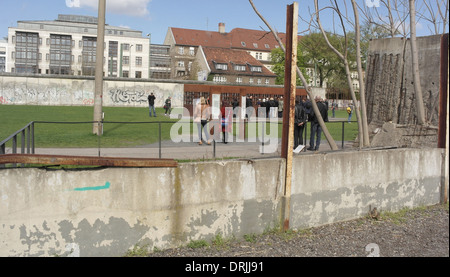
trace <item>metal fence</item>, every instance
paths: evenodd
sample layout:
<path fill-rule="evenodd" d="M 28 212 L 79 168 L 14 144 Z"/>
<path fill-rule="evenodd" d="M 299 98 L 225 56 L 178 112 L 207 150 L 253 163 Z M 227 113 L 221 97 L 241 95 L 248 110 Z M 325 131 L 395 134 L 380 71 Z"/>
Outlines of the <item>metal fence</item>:
<path fill-rule="evenodd" d="M 62 122 L 40 121 L 33 121 L 4 140 L 0 142 L 0 155 L 6 154 L 6 144 L 12 141 L 11 152 L 13 154 L 18 154 L 18 148 L 21 154 L 35 154 L 36 150 L 35 143 L 35 124 L 92 124 L 97 123 L 102 124 L 102 131 L 105 124 L 158 124 L 158 138 L 157 142 L 158 146 L 158 155 L 159 159 L 162 159 L 162 151 L 163 147 L 162 142 L 162 124 L 173 124 L 178 123 L 173 121 L 162 121 L 140 122 L 103 121 L 99 122 L 95 121 L 77 122 Z M 345 145 L 345 128 L 347 120 L 343 121 L 331 121 L 326 123 L 331 124 L 341 124 L 341 149 L 344 149 Z M 245 138 L 246 130 L 248 130 L 250 124 L 256 124 L 261 122 L 255 121 L 249 121 L 245 120 L 243 123 L 244 129 L 244 140 Z M 306 144 L 309 140 L 308 136 L 309 122 L 304 126 L 303 140 Z M 264 136 L 266 133 L 264 129 L 266 124 L 262 124 L 262 139 L 259 140 L 260 146 L 264 149 L 265 140 Z M 216 140 L 212 139 L 212 157 L 216 159 Z M 98 136 L 98 153 L 99 157 L 102 146 L 101 143 L 101 136 Z M 181 122 L 184 124 L 193 124 L 193 120 L 188 120 Z M 283 124 L 280 120 L 277 125 Z M 4 167 L 4 165 L 0 165 L 0 167 Z"/>

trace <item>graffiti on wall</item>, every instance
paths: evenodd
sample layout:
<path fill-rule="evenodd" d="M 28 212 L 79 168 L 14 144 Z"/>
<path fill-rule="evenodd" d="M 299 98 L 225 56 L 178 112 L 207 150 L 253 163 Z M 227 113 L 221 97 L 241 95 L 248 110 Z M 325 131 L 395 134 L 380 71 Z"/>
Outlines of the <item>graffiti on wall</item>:
<path fill-rule="evenodd" d="M 2 96 L 0 96 L 0 104 L 7 104 L 8 103 L 8 99 L 7 99 Z"/>
<path fill-rule="evenodd" d="M 56 78 L 48 78 L 44 77 L 34 78 L 27 78 L 19 76 L 14 76 L 10 77 L 5 77 L 0 80 L 0 104 L 17 105 L 78 105 L 89 106 L 94 104 L 95 87 L 93 80 Z M 155 106 L 162 107 L 168 96 L 172 97 L 172 107 L 182 106 L 184 102 L 184 84 L 166 83 L 142 82 L 136 84 L 133 82 L 125 82 L 114 80 L 112 81 L 105 81 L 103 97 L 103 106 L 146 106 L 148 102 L 147 97 L 152 91 L 156 97 Z"/>
<path fill-rule="evenodd" d="M 134 103 L 143 103 L 147 102 L 147 97 L 145 93 L 144 92 L 132 91 L 117 89 L 113 89 L 109 91 L 113 104 L 114 103 L 125 103 L 129 104 Z"/>

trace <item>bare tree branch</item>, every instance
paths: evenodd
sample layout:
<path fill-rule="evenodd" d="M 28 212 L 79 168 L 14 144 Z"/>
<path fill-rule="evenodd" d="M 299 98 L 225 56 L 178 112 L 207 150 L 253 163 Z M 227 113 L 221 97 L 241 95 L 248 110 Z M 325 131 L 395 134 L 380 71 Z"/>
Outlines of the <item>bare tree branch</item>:
<path fill-rule="evenodd" d="M 345 49 L 345 56 L 341 53 L 330 43 L 321 23 L 319 13 L 317 12 L 319 9 L 318 0 L 314 0 L 316 12 L 316 20 L 323 35 L 323 36 L 329 47 L 343 62 L 346 70 L 347 80 L 352 98 L 353 101 L 356 107 L 358 106 L 356 96 L 352 85 L 351 74 L 347 58 L 347 46 Z M 358 125 L 359 147 L 362 148 L 363 146 L 363 137 L 361 117 L 359 109 L 357 107 L 356 112 Z M 339 14 L 340 19 L 343 20 L 339 12 Z"/>
<path fill-rule="evenodd" d="M 332 150 L 339 150 L 335 142 L 329 132 L 320 114 L 317 104 L 314 99 L 311 88 L 306 81 L 306 80 L 298 66 L 296 68 L 297 74 L 300 78 L 302 82 L 305 86 L 307 93 L 310 98 L 314 112 L 317 118 L 325 136 Z M 271 31 L 284 53 L 286 49 L 278 35 L 271 26 L 259 12 L 256 8 L 252 0 L 249 1 L 255 12 Z"/>

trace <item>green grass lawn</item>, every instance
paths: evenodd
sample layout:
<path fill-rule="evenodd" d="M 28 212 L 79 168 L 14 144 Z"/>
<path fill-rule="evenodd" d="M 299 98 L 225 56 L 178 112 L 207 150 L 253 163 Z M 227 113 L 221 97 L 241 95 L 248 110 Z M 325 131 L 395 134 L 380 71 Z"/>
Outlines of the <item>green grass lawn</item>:
<path fill-rule="evenodd" d="M 99 146 L 104 147 L 126 147 L 151 144 L 159 141 L 159 126 L 156 122 L 163 121 L 171 123 L 161 123 L 161 140 L 169 140 L 171 126 L 179 120 L 166 118 L 163 108 L 156 108 L 158 117 L 148 117 L 148 108 L 124 107 L 104 107 L 105 121 L 114 122 L 139 122 L 138 124 L 104 123 L 104 133 L 100 138 L 92 133 L 93 123 L 73 124 L 57 124 L 35 123 L 35 147 L 95 147 Z M 32 121 L 71 122 L 88 122 L 93 121 L 93 107 L 63 106 L 28 106 L 0 105 L 0 142 Z M 327 122 L 327 127 L 334 139 L 338 141 L 342 140 L 342 123 Z M 345 123 L 345 140 L 354 140 L 357 134 L 357 125 L 355 121 L 354 124 Z M 347 118 L 346 111 L 336 111 L 336 118 Z M 278 136 L 281 137 L 282 131 L 282 124 L 278 124 Z M 191 126 L 191 130 L 196 133 L 198 128 Z M 12 142 L 8 142 L 7 147 L 11 146 Z M 308 125 L 308 136 L 310 131 Z"/>
<path fill-rule="evenodd" d="M 104 107 L 105 121 L 116 122 L 149 122 L 145 124 L 104 123 L 104 135 L 100 137 L 100 141 L 101 147 L 123 147 L 150 144 L 158 141 L 159 135 L 159 127 L 157 123 L 150 124 L 150 122 L 165 121 L 176 122 L 176 120 L 172 120 L 165 116 L 162 108 L 156 109 L 158 117 L 149 117 L 148 112 L 148 108 L 127 108 L 123 107 L 119 108 Z M 88 122 L 93 121 L 93 107 L 57 106 L 18 106 L 0 105 L 0 140 L 3 140 L 32 121 L 71 122 Z M 35 147 L 97 147 L 99 143 L 99 137 L 92 133 L 93 123 L 73 124 L 57 124 L 35 123 Z M 170 123 L 163 123 L 161 128 L 162 132 L 161 136 L 163 140 L 170 139 Z"/>

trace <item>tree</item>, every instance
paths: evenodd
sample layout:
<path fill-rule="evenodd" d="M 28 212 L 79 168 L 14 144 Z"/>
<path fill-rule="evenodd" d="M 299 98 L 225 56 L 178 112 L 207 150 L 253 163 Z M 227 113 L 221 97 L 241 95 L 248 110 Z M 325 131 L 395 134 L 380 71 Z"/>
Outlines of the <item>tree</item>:
<path fill-rule="evenodd" d="M 307 85 L 305 86 L 308 96 L 310 97 L 313 110 L 316 115 L 320 125 L 323 131 L 323 133 L 329 144 L 332 150 L 339 150 L 335 142 L 329 132 L 320 114 L 317 104 L 314 99 L 311 88 L 308 84 L 303 74 L 297 65 L 297 73 L 303 83 Z M 271 31 L 283 52 L 285 52 L 285 48 L 281 40 L 278 35 L 271 26 L 259 12 L 256 8 L 252 0 L 249 1 L 255 12 Z"/>
<path fill-rule="evenodd" d="M 345 69 L 352 99 L 355 104 L 357 103 L 356 97 L 353 89 L 351 77 L 350 66 L 349 62 L 348 39 L 342 15 L 336 2 L 336 7 L 332 7 L 337 13 L 341 22 L 344 34 L 344 45 L 342 54 L 331 42 L 328 37 L 321 24 L 318 0 L 314 0 L 315 7 L 315 11 L 316 21 L 322 34 L 330 49 L 341 59 L 344 64 Z M 360 112 L 359 109 L 355 109 L 358 125 L 359 147 L 361 148 L 365 145 L 368 140 L 368 130 L 364 130 Z M 358 41 L 356 41 L 357 49 L 357 57 L 360 58 L 359 50 Z M 363 84 L 362 80 L 361 71 L 359 75 L 360 85 Z M 360 61 L 358 61 L 358 68 L 360 68 Z M 367 140 L 365 138 L 367 132 Z M 359 32 L 358 28 L 355 29 Z M 359 39 L 358 35 L 356 38 Z"/>
<path fill-rule="evenodd" d="M 342 68 L 342 62 L 329 48 L 325 39 L 321 33 L 317 32 L 313 32 L 303 37 L 299 42 L 304 62 L 303 66 L 306 67 L 313 68 L 319 83 L 319 87 L 323 87 L 324 81 L 331 78 L 334 74 Z M 336 35 L 327 33 L 328 40 L 334 45 L 339 45 L 340 50 L 343 45 L 343 37 Z"/>
<path fill-rule="evenodd" d="M 273 66 L 272 71 L 277 75 L 276 80 L 276 84 L 279 85 L 283 85 L 284 83 L 285 67 L 285 54 L 283 50 L 279 48 L 275 48 L 275 49 L 271 51 L 271 62 Z M 304 63 L 302 55 L 302 50 L 301 52 L 300 47 L 298 47 L 297 56 L 297 65 L 306 77 L 306 81 L 309 82 L 309 79 L 307 75 L 306 75 L 306 71 L 304 67 Z M 305 86 L 301 80 L 299 76 L 297 76 L 297 86 Z"/>

